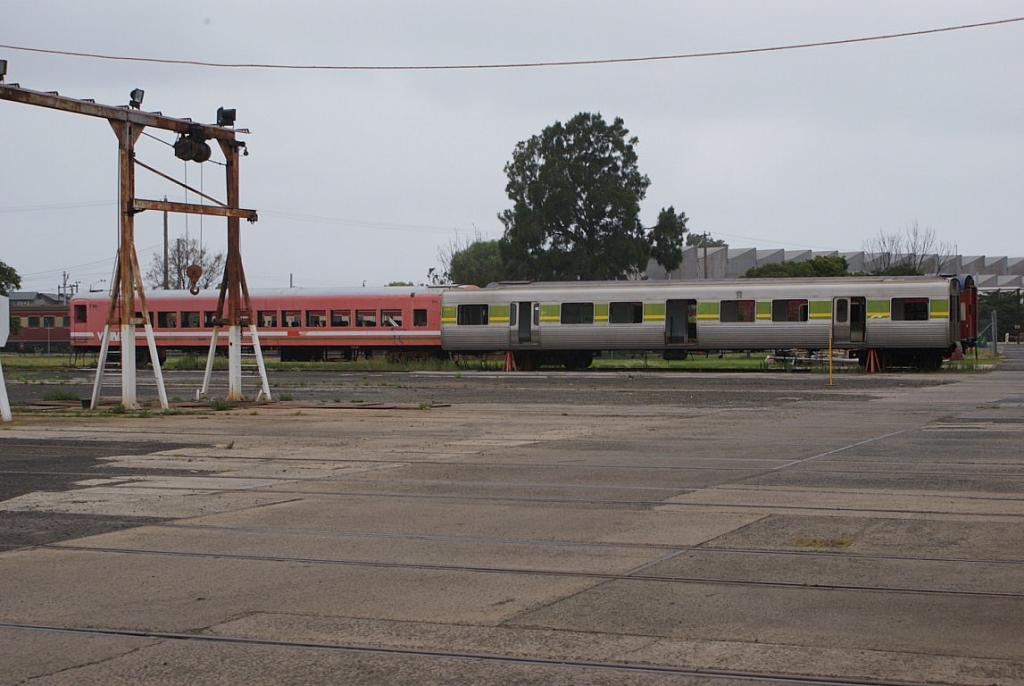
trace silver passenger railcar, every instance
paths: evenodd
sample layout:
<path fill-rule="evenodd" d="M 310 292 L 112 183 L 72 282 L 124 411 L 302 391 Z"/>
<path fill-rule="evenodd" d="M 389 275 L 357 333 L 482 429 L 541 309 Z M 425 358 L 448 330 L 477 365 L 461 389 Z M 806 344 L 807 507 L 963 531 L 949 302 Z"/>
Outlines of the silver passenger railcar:
<path fill-rule="evenodd" d="M 936 369 L 962 338 L 964 311 L 960 301 L 962 287 L 973 289 L 972 280 L 952 277 L 848 277 L 797 279 L 748 279 L 678 282 L 621 281 L 607 282 L 507 283 L 485 288 L 455 288 L 442 293 L 442 346 L 449 352 L 479 353 L 513 351 L 521 367 L 554 362 L 571 367 L 586 367 L 596 352 L 606 350 L 664 351 L 666 357 L 684 357 L 689 351 L 706 350 L 822 349 L 828 347 L 830 334 L 835 347 L 855 351 L 862 358 L 874 348 L 890 363 Z"/>

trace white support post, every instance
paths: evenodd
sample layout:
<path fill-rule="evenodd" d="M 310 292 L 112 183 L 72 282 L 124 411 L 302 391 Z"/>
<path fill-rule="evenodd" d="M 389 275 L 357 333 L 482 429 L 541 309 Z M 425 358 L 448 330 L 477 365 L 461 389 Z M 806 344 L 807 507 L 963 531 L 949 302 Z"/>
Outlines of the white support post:
<path fill-rule="evenodd" d="M 211 380 L 219 333 L 219 327 L 215 326 L 212 332 L 211 343 L 209 349 L 207 361 L 204 374 L 203 382 L 197 399 L 202 399 L 207 397 Z"/>
<path fill-rule="evenodd" d="M 255 324 L 250 324 L 250 332 L 252 344 L 261 380 L 261 396 L 256 399 L 260 399 L 271 402 L 272 398 L 269 383 L 257 331 Z"/>
<path fill-rule="evenodd" d="M 0 421 L 7 422 L 11 422 L 13 418 L 6 388 L 4 376 L 3 375 L 2 364 L 0 364 Z"/>
<path fill-rule="evenodd" d="M 90 405 L 90 410 L 95 410 L 98 406 L 103 379 L 109 350 L 110 332 L 110 324 L 105 324 L 103 331 L 97 365 L 96 376 L 94 382 Z"/>
<path fill-rule="evenodd" d="M 154 373 L 161 408 L 165 410 L 169 409 L 169 406 L 164 381 L 153 329 L 151 324 L 147 319 L 145 326 L 145 330 L 150 358 Z"/>
<path fill-rule="evenodd" d="M 138 409 L 136 390 L 136 361 L 135 328 L 134 324 L 121 324 L 121 339 L 120 343 L 121 355 L 122 406 L 128 410 Z"/>
<path fill-rule="evenodd" d="M 227 400 L 232 401 L 238 401 L 243 400 L 241 369 L 241 325 L 229 325 L 229 386 Z"/>

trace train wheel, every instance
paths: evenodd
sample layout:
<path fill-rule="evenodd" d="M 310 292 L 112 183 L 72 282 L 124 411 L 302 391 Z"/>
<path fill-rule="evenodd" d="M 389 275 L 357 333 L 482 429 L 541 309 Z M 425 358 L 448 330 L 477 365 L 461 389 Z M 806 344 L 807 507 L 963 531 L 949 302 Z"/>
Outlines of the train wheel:
<path fill-rule="evenodd" d="M 536 369 L 537 365 L 536 360 L 534 355 L 528 352 L 523 351 L 519 351 L 514 353 L 515 360 L 517 369 L 520 371 L 532 371 Z"/>
<path fill-rule="evenodd" d="M 565 359 L 563 364 L 567 370 L 585 370 L 591 366 L 593 359 L 592 353 L 588 352 L 569 353 Z"/>

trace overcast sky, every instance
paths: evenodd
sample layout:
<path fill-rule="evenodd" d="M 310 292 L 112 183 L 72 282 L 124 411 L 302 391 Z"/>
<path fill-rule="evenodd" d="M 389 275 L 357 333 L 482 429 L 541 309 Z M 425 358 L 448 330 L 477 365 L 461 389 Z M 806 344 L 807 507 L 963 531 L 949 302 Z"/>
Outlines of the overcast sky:
<path fill-rule="evenodd" d="M 517 142 L 583 110 L 621 117 L 638 140 L 639 165 L 652 181 L 641 215 L 647 224 L 668 204 L 688 213 L 691 229 L 726 238 L 732 246 L 859 250 L 878 230 L 896 231 L 915 220 L 967 254 L 1023 254 L 1024 172 L 1024 23 L 912 38 L 766 54 L 632 64 L 495 71 L 375 72 L 240 70 L 145 64 L 39 55 L 0 48 L 9 65 L 8 82 L 123 105 L 134 86 L 146 89 L 144 109 L 211 122 L 218 106 L 236 107 L 251 154 L 242 161 L 242 205 L 259 210 L 260 222 L 243 226 L 243 254 L 251 286 L 268 286 L 326 286 L 381 285 L 393 280 L 422 281 L 442 245 L 474 236 L 500 237 L 497 213 L 508 206 L 503 168 Z M 1024 15 L 1022 2 L 728 2 L 554 0 L 395 2 L 137 2 L 6 0 L 0 3 L 0 43 L 78 51 L 218 61 L 357 65 L 510 62 L 639 56 L 746 48 L 908 31 Z M 63 268 L 86 287 L 105 287 L 116 243 L 116 143 L 104 121 L 0 101 L 0 258 L 23 273 L 25 289 L 54 290 Z M 182 179 L 185 167 L 166 146 L 144 137 L 138 145 L 138 158 Z M 135 223 L 140 260 L 147 265 L 161 242 L 160 215 L 145 212 Z M 181 190 L 139 169 L 138 196 L 184 200 Z M 201 236 L 213 251 L 225 248 L 225 220 L 206 219 Z M 223 167 L 202 164 L 204 190 L 223 197 Z M 186 233 L 185 219 L 171 217 L 172 236 Z M 199 183 L 200 166 L 189 164 L 189 182 Z M 200 235 L 199 218 L 189 219 L 189 236 Z"/>

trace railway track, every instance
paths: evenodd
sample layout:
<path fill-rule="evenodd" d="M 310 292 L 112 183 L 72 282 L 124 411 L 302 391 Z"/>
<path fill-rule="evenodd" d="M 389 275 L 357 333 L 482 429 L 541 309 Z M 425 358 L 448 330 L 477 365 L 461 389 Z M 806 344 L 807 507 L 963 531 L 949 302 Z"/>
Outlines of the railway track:
<path fill-rule="evenodd" d="M 314 558 L 277 555 L 252 555 L 228 553 L 179 551 L 133 548 L 116 548 L 96 546 L 80 546 L 56 543 L 36 546 L 43 549 L 122 555 L 135 555 L 203 559 L 291 563 L 297 564 L 360 567 L 442 572 L 466 572 L 471 573 L 590 579 L 606 581 L 653 582 L 680 584 L 701 584 L 763 588 L 778 588 L 852 591 L 882 593 L 1010 599 L 1024 599 L 1024 593 L 950 590 L 908 587 L 875 586 L 848 584 L 818 584 L 794 582 L 730 579 L 719 577 L 688 577 L 644 574 L 636 572 L 614 573 L 510 567 L 416 563 L 330 558 Z M 641 565 L 640 570 L 665 561 L 679 555 L 672 555 Z M 687 550 L 679 550 L 677 554 L 684 554 Z"/>
<path fill-rule="evenodd" d="M 91 627 L 80 627 L 0 622 L 0 629 L 17 630 L 49 633 L 197 642 L 211 644 L 278 648 L 296 650 L 311 650 L 399 657 L 412 657 L 443 660 L 463 660 L 511 665 L 547 667 L 577 671 L 598 671 L 672 676 L 806 686 L 935 686 L 930 683 L 854 677 L 832 677 L 712 668 L 698 668 L 670 665 L 535 657 L 449 650 L 445 651 L 394 647 L 388 646 L 263 639 L 206 634 Z"/>

